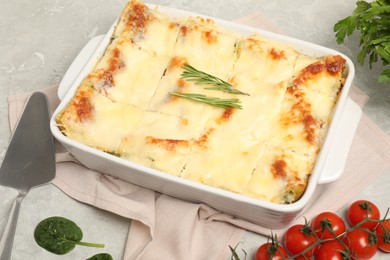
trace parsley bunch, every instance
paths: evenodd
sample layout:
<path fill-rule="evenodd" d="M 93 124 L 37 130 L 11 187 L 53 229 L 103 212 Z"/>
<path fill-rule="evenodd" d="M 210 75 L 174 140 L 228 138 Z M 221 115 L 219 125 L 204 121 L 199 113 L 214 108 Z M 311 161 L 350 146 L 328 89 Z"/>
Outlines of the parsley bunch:
<path fill-rule="evenodd" d="M 374 63 L 381 59 L 383 66 L 390 64 L 390 0 L 376 0 L 370 3 L 360 0 L 357 3 L 352 15 L 345 18 L 337 22 L 334 27 L 336 34 L 337 43 L 342 44 L 346 36 L 352 35 L 355 30 L 360 30 L 360 47 L 361 49 L 357 57 L 358 62 L 363 65 L 367 56 L 371 70 L 373 62 Z M 390 82 L 390 68 L 388 69 L 384 69 L 379 76 L 379 83 L 385 83 Z"/>

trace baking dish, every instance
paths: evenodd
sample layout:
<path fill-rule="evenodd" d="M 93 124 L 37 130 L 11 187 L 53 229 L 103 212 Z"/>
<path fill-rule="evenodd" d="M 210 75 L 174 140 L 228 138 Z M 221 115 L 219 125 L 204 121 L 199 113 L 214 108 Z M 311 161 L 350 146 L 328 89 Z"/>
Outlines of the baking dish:
<path fill-rule="evenodd" d="M 295 47 L 298 51 L 311 56 L 340 55 L 347 60 L 348 75 L 338 101 L 332 121 L 304 195 L 297 201 L 291 204 L 283 205 L 263 201 L 176 177 L 117 157 L 92 148 L 72 140 L 63 135 L 57 126 L 55 119 L 57 115 L 67 104 L 72 98 L 79 84 L 103 54 L 110 40 L 115 23 L 106 35 L 92 39 L 80 53 L 71 66 L 60 84 L 59 95 L 62 100 L 59 106 L 54 113 L 51 122 L 52 133 L 81 163 L 90 168 L 157 191 L 189 201 L 205 203 L 225 213 L 271 228 L 281 228 L 291 223 L 308 203 L 318 184 L 334 181 L 342 174 L 349 148 L 361 114 L 361 109 L 348 98 L 348 94 L 354 75 L 353 63 L 344 55 L 330 49 L 281 35 L 237 24 L 217 19 L 211 18 L 220 25 L 232 31 L 245 35 L 257 32 L 264 37 L 287 43 Z M 189 16 L 202 16 L 194 13 L 161 6 L 149 5 L 150 9 L 157 7 L 160 12 L 172 17 Z"/>

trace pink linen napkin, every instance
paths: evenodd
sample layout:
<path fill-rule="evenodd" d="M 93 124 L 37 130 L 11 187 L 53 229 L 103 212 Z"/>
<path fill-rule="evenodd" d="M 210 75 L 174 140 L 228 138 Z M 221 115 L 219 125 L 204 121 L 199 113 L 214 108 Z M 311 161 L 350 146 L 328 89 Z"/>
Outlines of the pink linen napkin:
<path fill-rule="evenodd" d="M 129 232 L 124 259 L 227 259 L 230 255 L 229 245 L 234 246 L 239 242 L 245 229 L 265 235 L 270 235 L 271 230 L 221 213 L 204 204 L 194 204 L 156 193 L 152 191 L 88 169 L 81 165 L 72 156 L 57 145 L 57 175 L 53 183 L 66 194 L 79 201 L 101 209 L 109 211 L 132 220 Z M 346 168 L 342 177 L 336 182 L 319 186 L 312 201 L 301 214 L 309 219 L 319 212 L 325 210 L 336 211 L 340 208 L 363 189 L 390 165 L 390 138 L 376 125 L 367 117 L 363 115 L 351 148 Z M 9 98 L 9 111 L 10 127 L 14 127 L 29 94 Z M 249 25 L 268 30 L 279 31 L 259 14 L 255 14 L 238 21 Z M 56 86 L 41 90 L 48 98 L 52 110 L 58 105 L 59 101 L 56 94 Z M 361 106 L 366 102 L 367 96 L 354 86 L 350 94 L 351 98 Z M 273 230 L 275 234 L 284 230 Z M 297 221 L 303 222 L 298 217 Z M 320 195 L 326 192 L 326 196 Z"/>

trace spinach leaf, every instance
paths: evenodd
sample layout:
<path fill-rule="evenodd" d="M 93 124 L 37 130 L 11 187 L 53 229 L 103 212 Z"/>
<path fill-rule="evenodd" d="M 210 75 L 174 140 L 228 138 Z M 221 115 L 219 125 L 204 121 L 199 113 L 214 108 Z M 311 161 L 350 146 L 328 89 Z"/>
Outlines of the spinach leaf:
<path fill-rule="evenodd" d="M 37 225 L 34 231 L 34 238 L 38 245 L 47 250 L 53 253 L 61 255 L 67 253 L 73 249 L 77 245 L 96 247 L 103 248 L 105 244 L 100 244 L 81 242 L 83 235 L 82 230 L 72 221 L 62 217 L 54 216 L 55 217 L 50 217 L 43 220 Z"/>
<path fill-rule="evenodd" d="M 110 254 L 104 253 L 99 253 L 101 254 L 97 254 L 87 259 L 88 260 L 113 260 L 112 256 Z"/>

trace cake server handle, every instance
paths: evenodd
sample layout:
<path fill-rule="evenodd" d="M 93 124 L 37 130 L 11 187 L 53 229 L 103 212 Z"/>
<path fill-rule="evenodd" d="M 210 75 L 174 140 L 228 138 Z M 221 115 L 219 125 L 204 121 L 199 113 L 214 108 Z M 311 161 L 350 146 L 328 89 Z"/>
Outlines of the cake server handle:
<path fill-rule="evenodd" d="M 2 237 L 0 244 L 0 250 L 1 254 L 0 256 L 0 260 L 8 260 L 11 258 L 11 254 L 14 240 L 15 233 L 20 209 L 23 198 L 26 196 L 27 192 L 25 191 L 21 191 L 15 200 L 12 209 L 10 213 L 9 219 L 7 223 L 6 228 Z"/>

